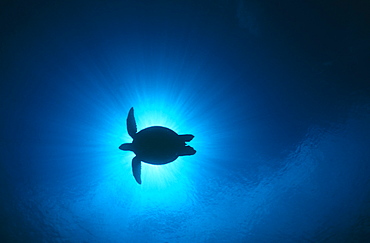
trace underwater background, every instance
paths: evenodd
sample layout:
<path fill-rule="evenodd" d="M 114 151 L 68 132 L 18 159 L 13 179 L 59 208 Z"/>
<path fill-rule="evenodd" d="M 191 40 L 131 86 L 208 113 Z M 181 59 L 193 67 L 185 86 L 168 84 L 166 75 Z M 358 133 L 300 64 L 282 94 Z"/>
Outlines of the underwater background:
<path fill-rule="evenodd" d="M 1 47 L 0 52 L 0 137 L 0 242 L 368 242 L 370 238 L 370 20 L 368 1 L 275 1 L 239 0 L 115 1 L 23 1 L 14 0 L 0 2 Z M 188 144 L 198 151 L 194 156 L 182 156 L 170 164 L 159 166 L 142 163 L 142 186 L 136 183 L 131 170 L 132 152 L 118 150 L 120 144 L 132 141 L 126 131 L 126 118 L 130 107 L 134 107 L 138 130 L 155 125 L 167 126 L 180 134 L 192 134 L 196 137 Z"/>

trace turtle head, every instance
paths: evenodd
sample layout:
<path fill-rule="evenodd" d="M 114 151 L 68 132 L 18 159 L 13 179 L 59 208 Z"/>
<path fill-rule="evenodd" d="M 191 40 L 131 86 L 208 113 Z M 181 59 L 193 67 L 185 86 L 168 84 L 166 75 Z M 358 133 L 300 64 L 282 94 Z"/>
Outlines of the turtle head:
<path fill-rule="evenodd" d="M 133 147 L 132 143 L 125 143 L 121 145 L 120 144 L 119 149 L 120 149 L 124 151 L 133 151 Z"/>

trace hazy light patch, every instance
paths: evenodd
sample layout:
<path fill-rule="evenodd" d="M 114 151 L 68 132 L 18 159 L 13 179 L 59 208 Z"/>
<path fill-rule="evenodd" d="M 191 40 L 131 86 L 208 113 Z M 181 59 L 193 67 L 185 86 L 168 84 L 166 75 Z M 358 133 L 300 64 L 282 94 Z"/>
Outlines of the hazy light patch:
<path fill-rule="evenodd" d="M 113 72 L 112 76 L 116 77 L 114 81 L 110 82 L 101 76 L 95 80 L 86 99 L 92 102 L 95 97 L 99 97 L 99 103 L 95 107 L 94 114 L 98 121 L 100 130 L 94 134 L 102 151 L 102 157 L 104 167 L 101 173 L 105 189 L 100 191 L 102 197 L 122 198 L 122 204 L 127 203 L 128 198 L 138 211 L 156 208 L 163 204 L 175 210 L 179 209 L 185 204 L 193 203 L 191 198 L 197 195 L 198 188 L 203 187 L 202 182 L 207 178 L 217 176 L 219 172 L 229 168 L 227 164 L 219 162 L 233 154 L 233 138 L 240 135 L 239 128 L 231 123 L 237 123 L 238 106 L 232 105 L 228 102 L 220 101 L 219 97 L 225 97 L 223 94 L 224 90 L 216 85 L 206 86 L 200 86 L 200 80 L 196 80 L 196 75 L 189 78 L 189 73 L 182 70 L 165 70 L 166 62 L 157 68 L 158 72 L 149 72 L 144 65 L 128 63 L 124 72 L 114 73 L 114 69 L 106 71 Z M 191 156 L 182 156 L 167 165 L 152 165 L 142 162 L 142 185 L 137 184 L 132 174 L 131 162 L 135 154 L 129 151 L 123 151 L 118 148 L 122 143 L 132 143 L 132 138 L 128 135 L 126 120 L 130 107 L 133 107 L 138 131 L 151 126 L 161 126 L 169 128 L 179 134 L 191 134 L 195 136 L 193 140 L 186 143 L 198 152 Z"/>
<path fill-rule="evenodd" d="M 110 127 L 111 131 L 106 131 L 109 135 L 109 146 L 113 146 L 116 150 L 109 149 L 112 153 L 110 164 L 107 168 L 106 175 L 114 175 L 112 179 L 117 181 L 111 185 L 118 186 L 122 186 L 131 191 L 131 197 L 140 212 L 140 209 L 145 210 L 165 204 L 167 207 L 176 208 L 180 207 L 183 203 L 187 202 L 188 194 L 194 188 L 190 185 L 194 184 L 194 166 L 196 155 L 179 157 L 174 161 L 165 165 L 152 165 L 142 162 L 142 185 L 137 184 L 132 174 L 131 162 L 135 154 L 132 152 L 119 150 L 118 147 L 123 143 L 132 143 L 132 138 L 127 134 L 126 122 L 127 114 L 130 107 L 126 107 L 126 114 L 122 113 L 115 118 L 110 120 Z M 180 134 L 189 133 L 195 135 L 194 140 L 197 140 L 197 131 L 184 121 L 191 121 L 196 122 L 196 118 L 195 114 L 186 114 L 191 118 L 185 119 L 185 115 L 181 108 L 177 107 L 178 101 L 174 102 L 166 90 L 158 93 L 153 92 L 134 90 L 133 92 L 137 97 L 129 103 L 134 107 L 135 116 L 138 132 L 143 129 L 152 126 L 163 126 L 171 129 Z M 193 146 L 192 142 L 188 142 L 189 146 Z M 142 96 L 143 92 L 146 96 Z M 180 107 L 184 108 L 184 104 Z M 201 148 L 195 148 L 196 150 Z"/>

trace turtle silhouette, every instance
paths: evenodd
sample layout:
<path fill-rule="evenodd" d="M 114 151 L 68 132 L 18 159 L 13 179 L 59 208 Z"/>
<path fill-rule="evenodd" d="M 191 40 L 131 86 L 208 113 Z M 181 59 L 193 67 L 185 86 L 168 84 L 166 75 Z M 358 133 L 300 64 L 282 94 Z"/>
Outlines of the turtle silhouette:
<path fill-rule="evenodd" d="M 133 139 L 132 143 L 124 143 L 118 148 L 125 151 L 133 151 L 136 155 L 132 161 L 132 169 L 133 175 L 137 182 L 137 183 L 141 184 L 141 162 L 143 162 L 155 165 L 160 165 L 172 162 L 178 158 L 178 156 L 193 155 L 197 152 L 191 147 L 185 144 L 191 141 L 194 137 L 192 134 L 180 135 L 168 128 L 160 126 L 152 126 L 144 129 L 138 132 L 134 115 L 134 110 L 132 107 L 128 113 L 127 122 L 127 127 L 128 133 Z"/>

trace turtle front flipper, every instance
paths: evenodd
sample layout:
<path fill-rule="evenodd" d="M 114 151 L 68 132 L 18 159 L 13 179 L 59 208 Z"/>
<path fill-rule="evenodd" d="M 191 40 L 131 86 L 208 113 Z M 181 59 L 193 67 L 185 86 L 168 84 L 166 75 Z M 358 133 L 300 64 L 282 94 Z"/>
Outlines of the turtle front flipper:
<path fill-rule="evenodd" d="M 129 112 L 127 119 L 127 129 L 129 134 L 133 139 L 137 131 L 137 128 L 135 119 L 134 115 L 134 111 L 133 107 L 132 107 Z"/>
<path fill-rule="evenodd" d="M 137 158 L 139 157 L 134 157 L 132 161 L 132 169 L 133 175 L 138 184 L 141 184 L 141 160 Z"/>

